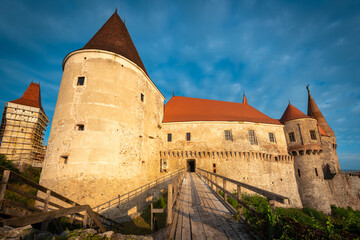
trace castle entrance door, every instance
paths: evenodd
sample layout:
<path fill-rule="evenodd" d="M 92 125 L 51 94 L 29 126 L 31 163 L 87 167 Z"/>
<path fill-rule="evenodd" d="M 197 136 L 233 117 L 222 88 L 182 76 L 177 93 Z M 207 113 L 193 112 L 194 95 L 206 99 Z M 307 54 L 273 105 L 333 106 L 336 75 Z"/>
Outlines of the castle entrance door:
<path fill-rule="evenodd" d="M 195 172 L 196 163 L 195 159 L 188 159 L 187 162 L 187 172 Z"/>

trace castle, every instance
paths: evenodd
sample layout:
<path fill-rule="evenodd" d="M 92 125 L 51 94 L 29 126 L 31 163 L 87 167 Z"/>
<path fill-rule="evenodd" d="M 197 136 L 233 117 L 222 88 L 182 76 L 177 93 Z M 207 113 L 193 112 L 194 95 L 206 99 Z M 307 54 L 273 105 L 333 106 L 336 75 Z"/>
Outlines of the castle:
<path fill-rule="evenodd" d="M 335 135 L 323 116 L 309 92 L 307 116 L 290 103 L 280 120 L 271 118 L 252 107 L 244 96 L 242 103 L 227 102 L 186 97 L 174 96 L 164 105 L 165 98 L 150 78 L 133 43 L 124 23 L 115 12 L 84 47 L 68 54 L 63 61 L 63 74 L 54 115 L 40 183 L 78 202 L 95 206 L 171 172 L 186 167 L 190 170 L 200 168 L 289 197 L 290 201 L 285 207 L 300 207 L 307 206 L 329 213 L 331 204 L 345 207 L 350 206 L 360 210 L 360 178 L 343 173 L 340 169 L 336 149 L 337 145 Z"/>
<path fill-rule="evenodd" d="M 0 154 L 6 155 L 7 159 L 13 162 L 20 170 L 29 165 L 37 167 L 41 167 L 44 159 L 45 152 L 45 148 L 43 144 L 44 137 L 43 136 L 49 121 L 43 109 L 41 102 L 40 85 L 32 82 L 28 87 L 21 98 L 5 103 L 0 129 Z"/>

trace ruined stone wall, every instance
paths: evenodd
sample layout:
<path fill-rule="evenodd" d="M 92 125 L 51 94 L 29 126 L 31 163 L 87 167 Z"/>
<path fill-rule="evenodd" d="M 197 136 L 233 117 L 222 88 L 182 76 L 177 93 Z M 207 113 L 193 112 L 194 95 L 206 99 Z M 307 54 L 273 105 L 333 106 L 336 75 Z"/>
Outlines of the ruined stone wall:
<path fill-rule="evenodd" d="M 332 180 L 326 180 L 330 191 L 330 203 L 337 206 L 345 208 L 349 206 L 356 210 L 360 210 L 360 174 L 349 174 L 342 172 L 337 173 Z"/>
<path fill-rule="evenodd" d="M 296 183 L 292 156 L 288 156 L 283 129 L 283 125 L 262 124 L 242 122 L 185 122 L 181 123 L 169 123 L 163 124 L 163 145 L 159 154 L 161 159 L 167 160 L 169 170 L 177 169 L 186 167 L 187 161 L 191 159 L 195 160 L 196 167 L 211 171 L 215 168 L 217 173 L 224 176 L 289 197 L 291 207 L 302 207 Z M 254 130 L 258 144 L 250 144 L 249 137 L 249 130 Z M 231 130 L 232 136 L 232 140 L 225 140 L 225 130 Z M 270 142 L 269 137 L 269 132 L 275 134 L 276 142 Z M 191 132 L 191 140 L 187 142 L 186 137 L 187 132 Z M 167 138 L 168 133 L 172 133 L 172 141 L 168 143 Z"/>
<path fill-rule="evenodd" d="M 80 203 L 85 203 L 95 206 L 144 184 L 149 180 L 148 173 L 156 164 L 154 159 L 158 157 L 158 151 L 154 146 L 160 146 L 159 127 L 162 120 L 164 98 L 156 87 L 141 69 L 135 64 L 119 55 L 99 50 L 79 50 L 68 55 L 64 61 L 64 71 L 52 124 L 44 166 L 41 177 L 40 183 Z M 84 85 L 77 85 L 78 77 L 85 77 Z M 84 124 L 84 131 L 79 131 L 78 124 Z"/>

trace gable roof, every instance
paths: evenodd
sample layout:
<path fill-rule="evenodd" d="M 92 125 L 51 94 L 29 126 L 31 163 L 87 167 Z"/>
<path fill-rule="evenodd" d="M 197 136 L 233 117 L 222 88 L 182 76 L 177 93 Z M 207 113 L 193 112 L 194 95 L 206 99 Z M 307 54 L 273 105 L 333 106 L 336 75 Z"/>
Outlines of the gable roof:
<path fill-rule="evenodd" d="M 303 113 L 298 109 L 291 104 L 289 102 L 289 105 L 287 107 L 280 120 L 280 122 L 284 123 L 285 122 L 292 120 L 303 118 L 311 118 Z"/>
<path fill-rule="evenodd" d="M 201 121 L 242 121 L 258 123 L 281 124 L 279 120 L 273 119 L 264 114 L 247 104 L 238 103 L 204 99 L 175 96 L 174 95 L 165 106 L 163 123 L 176 122 Z"/>
<path fill-rule="evenodd" d="M 82 49 L 96 49 L 108 51 L 121 55 L 135 63 L 137 65 L 148 75 L 144 65 L 138 53 L 127 29 L 124 23 L 119 16 L 116 11 L 107 21 L 90 40 Z"/>
<path fill-rule="evenodd" d="M 22 97 L 12 101 L 9 102 L 19 104 L 33 107 L 39 108 L 45 113 L 42 106 L 41 101 L 41 95 L 40 88 L 40 84 L 34 83 L 32 81 L 28 87 L 22 96 Z"/>

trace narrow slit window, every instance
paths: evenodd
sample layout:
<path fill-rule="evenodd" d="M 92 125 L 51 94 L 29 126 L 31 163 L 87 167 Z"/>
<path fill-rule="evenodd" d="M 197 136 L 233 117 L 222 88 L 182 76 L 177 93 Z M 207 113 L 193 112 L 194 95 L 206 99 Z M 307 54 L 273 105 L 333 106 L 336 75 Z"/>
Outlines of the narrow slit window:
<path fill-rule="evenodd" d="M 317 138 L 316 139 L 316 134 L 315 130 L 310 130 L 310 134 L 311 140 L 316 140 Z"/>
<path fill-rule="evenodd" d="M 231 130 L 225 130 L 225 140 L 232 140 L 232 137 Z"/>
<path fill-rule="evenodd" d="M 292 133 L 289 133 L 289 138 L 290 142 L 295 142 L 295 137 L 294 132 L 290 132 Z"/>
<path fill-rule="evenodd" d="M 189 132 L 187 133 L 186 134 L 186 140 L 189 141 L 191 140 L 191 133 Z"/>
<path fill-rule="evenodd" d="M 85 77 L 78 77 L 77 86 L 83 86 L 85 81 Z"/>
<path fill-rule="evenodd" d="M 144 102 L 144 94 L 142 92 L 140 96 L 142 102 Z"/>
<path fill-rule="evenodd" d="M 172 135 L 173 134 L 169 133 L 167 135 L 167 140 L 168 142 L 172 142 Z"/>
<path fill-rule="evenodd" d="M 298 176 L 301 177 L 300 170 L 299 168 L 298 171 Z"/>
<path fill-rule="evenodd" d="M 79 131 L 84 131 L 84 124 L 77 124 L 76 126 L 76 130 Z"/>
<path fill-rule="evenodd" d="M 318 176 L 318 172 L 316 167 L 315 170 L 316 176 Z"/>

